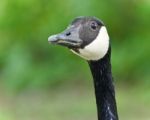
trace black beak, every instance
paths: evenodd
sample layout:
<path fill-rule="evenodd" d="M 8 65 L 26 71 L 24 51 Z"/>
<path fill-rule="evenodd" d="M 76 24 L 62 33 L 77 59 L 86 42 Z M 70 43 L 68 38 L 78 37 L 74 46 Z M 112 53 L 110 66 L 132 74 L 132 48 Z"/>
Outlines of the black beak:
<path fill-rule="evenodd" d="M 79 37 L 79 27 L 71 27 L 67 28 L 64 32 L 54 35 L 53 35 L 48 38 L 48 42 L 54 44 L 56 44 L 68 47 L 69 48 L 77 48 L 81 47 L 82 41 Z"/>

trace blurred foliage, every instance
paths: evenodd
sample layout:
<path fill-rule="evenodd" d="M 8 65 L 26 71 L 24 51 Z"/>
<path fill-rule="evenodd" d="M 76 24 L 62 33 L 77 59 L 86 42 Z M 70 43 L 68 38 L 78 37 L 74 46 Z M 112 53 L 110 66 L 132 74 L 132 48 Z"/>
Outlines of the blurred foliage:
<path fill-rule="evenodd" d="M 100 1 L 96 0 L 76 0 L 38 0 L 1 0 L 0 3 L 0 69 L 0 80 L 8 89 L 20 91 L 25 88 L 48 88 L 51 86 L 58 85 L 59 83 L 66 82 L 70 80 L 78 80 L 91 79 L 90 70 L 89 72 L 88 66 L 84 60 L 74 55 L 68 50 L 59 46 L 52 46 L 48 44 L 47 39 L 49 35 L 60 32 L 77 16 L 95 16 L 103 20 L 107 27 L 109 32 L 112 44 L 112 61 L 114 77 L 116 81 L 123 81 L 127 83 L 135 82 L 150 83 L 150 71 L 149 67 L 150 55 L 150 34 L 149 36 L 150 28 L 150 0 L 111 0 L 107 1 L 103 0 Z"/>

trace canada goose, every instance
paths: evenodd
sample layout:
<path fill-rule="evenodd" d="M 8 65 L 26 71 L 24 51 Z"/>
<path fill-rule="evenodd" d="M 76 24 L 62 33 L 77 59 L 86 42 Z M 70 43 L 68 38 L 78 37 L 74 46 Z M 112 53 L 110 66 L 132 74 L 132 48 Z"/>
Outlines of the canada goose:
<path fill-rule="evenodd" d="M 106 27 L 102 21 L 95 17 L 79 17 L 74 19 L 72 23 L 68 26 L 66 30 L 61 33 L 54 35 L 53 35 L 48 38 L 48 42 L 52 44 L 56 44 L 61 45 L 67 47 L 74 53 L 78 55 L 87 61 L 91 70 L 92 75 L 94 80 L 95 93 L 96 99 L 97 108 L 98 116 L 98 120 L 118 120 L 117 110 L 115 96 L 115 92 L 114 88 L 113 83 L 111 68 L 111 64 L 110 60 L 111 56 L 111 49 L 110 42 Z"/>

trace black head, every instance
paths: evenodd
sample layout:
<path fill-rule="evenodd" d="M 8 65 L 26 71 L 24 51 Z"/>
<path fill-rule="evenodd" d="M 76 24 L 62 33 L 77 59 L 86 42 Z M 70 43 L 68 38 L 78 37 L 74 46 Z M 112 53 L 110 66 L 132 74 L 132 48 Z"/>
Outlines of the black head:
<path fill-rule="evenodd" d="M 101 21 L 98 19 L 94 17 L 77 17 L 79 18 L 75 18 L 71 24 L 71 26 L 80 27 L 79 32 L 78 30 L 79 37 L 83 42 L 81 46 L 79 47 L 83 48 L 87 45 L 89 44 L 94 40 L 95 40 L 98 34 L 100 29 L 103 25 L 102 21 Z"/>
<path fill-rule="evenodd" d="M 54 35 L 50 36 L 48 39 L 49 42 L 55 44 L 57 44 L 68 47 L 69 48 L 75 53 L 84 58 L 87 60 L 94 60 L 102 58 L 106 53 L 108 49 L 109 43 L 109 39 L 106 28 L 105 27 L 102 21 L 95 17 L 77 17 L 79 18 L 75 18 L 72 22 L 67 28 L 66 30 L 61 33 Z"/>

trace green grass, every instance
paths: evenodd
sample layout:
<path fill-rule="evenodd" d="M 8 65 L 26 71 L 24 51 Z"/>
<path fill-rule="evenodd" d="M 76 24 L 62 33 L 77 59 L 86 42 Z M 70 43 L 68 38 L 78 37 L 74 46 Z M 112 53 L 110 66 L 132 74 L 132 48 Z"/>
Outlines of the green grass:
<path fill-rule="evenodd" d="M 69 86 L 69 85 L 57 87 L 57 88 L 47 91 L 40 91 L 32 90 L 21 93 L 18 95 L 10 95 L 5 92 L 1 91 L 0 96 L 1 96 L 0 103 L 0 120 L 97 120 L 96 114 L 96 110 L 94 94 L 92 86 L 87 86 L 83 84 L 75 83 L 74 84 L 74 85 Z M 150 95 L 148 91 L 150 91 L 149 88 L 141 87 L 134 87 L 132 88 L 127 86 L 123 87 L 123 85 L 117 85 L 116 93 L 117 101 L 119 116 L 120 120 L 149 120 L 150 118 Z"/>

